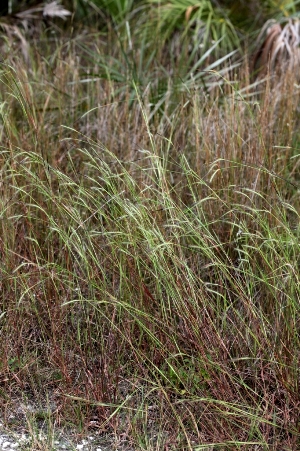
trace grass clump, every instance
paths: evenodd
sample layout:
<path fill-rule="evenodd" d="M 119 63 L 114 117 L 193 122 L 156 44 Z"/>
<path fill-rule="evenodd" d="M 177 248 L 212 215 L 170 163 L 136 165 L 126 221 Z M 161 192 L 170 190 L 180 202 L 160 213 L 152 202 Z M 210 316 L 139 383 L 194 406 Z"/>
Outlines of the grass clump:
<path fill-rule="evenodd" d="M 205 72 L 205 83 L 186 72 L 190 84 L 172 85 L 173 79 L 161 87 L 152 74 L 159 73 L 158 68 L 169 67 L 168 79 L 174 68 L 171 54 L 168 67 L 165 53 L 149 59 L 148 83 L 132 78 L 113 79 L 112 65 L 124 58 L 124 48 L 116 46 L 114 59 L 102 58 L 107 43 L 84 35 L 67 42 L 32 41 L 30 68 L 19 58 L 9 57 L 1 70 L 1 242 L 1 403 L 4 412 L 20 392 L 37 400 L 50 397 L 56 407 L 51 412 L 54 424 L 73 424 L 85 431 L 93 427 L 114 433 L 116 442 L 124 440 L 140 449 L 296 449 L 299 443 L 298 381 L 299 377 L 299 206 L 298 179 L 298 87 L 293 73 L 286 73 L 274 88 L 271 81 L 260 81 L 264 93 L 249 87 L 247 69 L 240 69 L 230 82 L 228 68 L 221 73 Z M 164 93 L 155 99 L 152 88 Z"/>

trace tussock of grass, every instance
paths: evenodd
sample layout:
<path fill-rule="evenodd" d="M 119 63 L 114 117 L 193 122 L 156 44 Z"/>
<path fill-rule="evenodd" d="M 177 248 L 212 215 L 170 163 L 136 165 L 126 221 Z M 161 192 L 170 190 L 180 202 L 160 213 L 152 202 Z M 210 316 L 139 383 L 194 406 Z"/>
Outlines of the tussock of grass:
<path fill-rule="evenodd" d="M 70 422 L 87 429 L 94 422 L 101 431 L 108 430 L 144 449 L 295 449 L 298 443 L 299 287 L 298 102 L 298 89 L 290 72 L 274 90 L 267 82 L 263 96 L 247 89 L 247 72 L 241 69 L 233 83 L 222 77 L 208 90 L 200 84 L 176 86 L 164 83 L 162 93 L 130 77 L 119 81 L 103 76 L 103 66 L 88 66 L 86 46 L 73 40 L 67 44 L 53 43 L 54 50 L 32 42 L 31 69 L 12 59 L 2 66 L 1 81 L 1 275 L 1 367 L 2 391 L 12 396 L 21 392 L 36 398 L 51 394 L 58 406 L 53 415 L 53 422 Z M 105 45 L 100 41 L 93 49 L 95 60 Z M 154 73 L 160 62 L 149 60 L 149 72 Z M 216 80 L 216 75 L 209 73 L 206 81 Z M 119 48 L 114 58 L 123 58 Z M 9 405 L 3 396 L 3 409 Z"/>

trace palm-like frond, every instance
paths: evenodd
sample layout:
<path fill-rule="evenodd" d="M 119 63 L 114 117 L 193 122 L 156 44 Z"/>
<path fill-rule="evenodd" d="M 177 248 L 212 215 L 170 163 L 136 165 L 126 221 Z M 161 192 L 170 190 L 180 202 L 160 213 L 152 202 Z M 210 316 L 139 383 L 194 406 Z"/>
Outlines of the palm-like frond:
<path fill-rule="evenodd" d="M 71 12 L 61 6 L 57 0 L 55 0 L 50 3 L 46 3 L 43 8 L 43 16 L 49 17 L 54 18 L 52 17 L 57 17 L 61 18 L 65 20 L 67 16 L 71 15 Z"/>
<path fill-rule="evenodd" d="M 181 28 L 185 30 L 193 29 L 195 38 L 198 42 L 198 45 L 205 49 L 210 48 L 213 43 L 220 40 L 220 46 L 225 52 L 229 52 L 239 47 L 239 39 L 236 30 L 231 21 L 229 12 L 224 8 L 219 8 L 214 6 L 211 0 L 170 0 L 166 1 L 152 0 L 148 0 L 149 3 L 157 6 L 156 11 L 156 17 L 158 32 L 163 39 L 169 38 L 177 28 Z"/>
<path fill-rule="evenodd" d="M 259 74 L 265 74 L 266 70 L 274 71 L 277 68 L 281 69 L 288 64 L 290 67 L 294 67 L 300 63 L 300 53 L 299 49 L 300 41 L 300 19 L 289 19 L 286 24 L 282 25 L 274 21 L 268 21 L 263 28 L 258 38 L 258 45 L 253 60 L 253 69 L 259 72 Z M 265 34 L 265 38 L 261 44 L 261 39 Z"/>
<path fill-rule="evenodd" d="M 35 19 L 42 18 L 40 16 L 53 18 L 57 17 L 64 19 L 64 20 L 72 13 L 66 9 L 62 6 L 58 0 L 55 0 L 51 2 L 39 5 L 34 7 L 28 8 L 20 12 L 15 14 L 15 16 L 22 20 Z"/>

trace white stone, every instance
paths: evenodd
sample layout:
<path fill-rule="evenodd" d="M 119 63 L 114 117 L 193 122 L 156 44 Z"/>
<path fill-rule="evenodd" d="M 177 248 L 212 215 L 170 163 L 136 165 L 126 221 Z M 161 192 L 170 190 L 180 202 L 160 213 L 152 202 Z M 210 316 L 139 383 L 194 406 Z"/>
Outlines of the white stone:
<path fill-rule="evenodd" d="M 29 441 L 28 440 L 28 438 L 23 432 L 20 438 L 20 441 L 25 442 Z"/>

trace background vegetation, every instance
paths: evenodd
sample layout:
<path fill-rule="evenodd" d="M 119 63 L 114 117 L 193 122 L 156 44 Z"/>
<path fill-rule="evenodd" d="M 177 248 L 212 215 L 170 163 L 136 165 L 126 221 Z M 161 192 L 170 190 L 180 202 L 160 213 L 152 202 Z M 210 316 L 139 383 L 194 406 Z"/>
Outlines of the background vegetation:
<path fill-rule="evenodd" d="M 298 2 L 275 1 L 107 1 L 79 2 L 62 5 L 73 15 L 46 16 L 42 9 L 26 15 L 28 5 L 12 3 L 10 14 L 1 16 L 1 61 L 0 277 L 0 404 L 7 426 L 12 427 L 9 413 L 23 397 L 39 404 L 48 403 L 46 423 L 50 434 L 57 427 L 75 426 L 80 434 L 94 429 L 113 434 L 115 445 L 147 450 L 295 450 L 299 448 L 299 289 L 299 70 L 287 55 L 276 60 L 276 69 L 257 76 L 250 64 L 265 35 L 256 40 L 266 21 L 273 18 L 284 25 L 291 17 L 297 24 Z M 51 445 L 34 440 L 33 449 L 51 449 Z M 39 424 L 38 414 L 30 423 Z"/>

